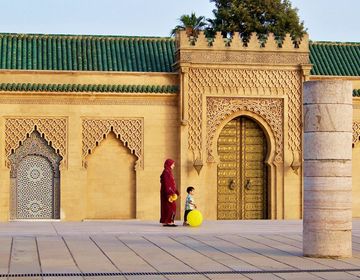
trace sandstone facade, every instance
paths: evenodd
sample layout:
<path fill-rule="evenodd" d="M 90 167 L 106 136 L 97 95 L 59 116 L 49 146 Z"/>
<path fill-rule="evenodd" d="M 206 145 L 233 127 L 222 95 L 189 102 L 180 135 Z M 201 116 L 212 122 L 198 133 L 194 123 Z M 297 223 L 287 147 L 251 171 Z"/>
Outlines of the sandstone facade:
<path fill-rule="evenodd" d="M 175 40 L 173 71 L 156 70 L 111 70 L 108 56 L 107 70 L 79 69 L 79 59 L 76 69 L 59 70 L 39 69 L 21 69 L 20 54 L 5 64 L 6 69 L 0 70 L 0 126 L 2 133 L 0 147 L 0 221 L 45 218 L 34 214 L 45 207 L 35 191 L 24 203 L 21 197 L 31 195 L 20 187 L 32 181 L 37 189 L 44 170 L 41 157 L 61 157 L 59 166 L 49 165 L 55 174 L 59 174 L 58 204 L 54 193 L 49 193 L 52 210 L 56 219 L 71 221 L 91 219 L 130 219 L 157 220 L 160 212 L 159 179 L 165 158 L 173 158 L 177 163 L 175 175 L 181 196 L 178 201 L 179 219 L 182 214 L 187 185 L 196 187 L 196 200 L 205 219 L 218 219 L 220 211 L 225 214 L 221 218 L 231 218 L 234 213 L 243 213 L 235 218 L 257 217 L 271 219 L 301 219 L 303 210 L 303 120 L 312 116 L 304 116 L 302 106 L 303 83 L 308 80 L 316 80 L 329 78 L 311 75 L 308 41 L 306 37 L 296 49 L 288 35 L 280 48 L 272 35 L 262 47 L 254 34 L 247 46 L 243 45 L 237 33 L 231 41 L 225 40 L 218 34 L 213 42 L 209 42 L 202 33 L 194 40 L 181 31 Z M 360 161 L 360 147 L 357 143 L 360 135 L 360 101 L 354 96 L 353 131 L 353 217 L 360 217 L 360 178 L 355 171 Z M 81 62 L 89 61 L 96 45 L 85 39 L 69 39 L 69 45 L 62 44 L 61 48 L 90 48 Z M 18 150 L 35 130 L 44 141 L 36 140 L 38 148 L 47 152 L 41 153 Z M 98 44 L 109 54 L 118 54 L 123 50 L 110 42 L 122 39 L 100 38 Z M 150 69 L 155 55 L 155 47 L 140 47 L 144 60 Z M 23 159 L 33 154 L 35 163 L 20 172 L 19 167 Z M 115 55 L 112 60 L 114 69 L 127 62 Z M 231 159 L 232 152 L 223 152 L 229 147 L 241 156 Z M 333 138 L 325 136 L 324 141 L 331 147 Z M 352 78 L 354 89 L 360 84 L 360 79 Z M 343 122 L 339 119 L 330 125 L 343 126 Z M 45 46 L 45 38 L 40 38 L 36 44 Z M 162 44 L 159 48 L 165 53 L 168 45 Z M 259 159 L 258 149 L 263 150 L 264 158 Z M 166 58 L 158 60 L 160 66 L 166 64 Z M 323 166 L 324 172 L 331 171 L 331 167 Z M 240 150 L 244 142 L 249 150 Z M 24 40 L 17 38 L 17 47 Z M 9 69 L 18 63 L 19 69 Z M 53 174 L 50 184 L 58 177 Z M 330 106 L 327 110 L 338 110 Z M 232 126 L 233 119 L 239 121 Z M 142 63 L 136 60 L 138 66 Z"/>

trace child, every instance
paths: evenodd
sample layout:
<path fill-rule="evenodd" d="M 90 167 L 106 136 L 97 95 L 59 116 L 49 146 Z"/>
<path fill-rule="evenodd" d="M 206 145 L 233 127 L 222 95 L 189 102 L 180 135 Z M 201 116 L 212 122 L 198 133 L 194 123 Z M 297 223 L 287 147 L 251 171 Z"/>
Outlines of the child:
<path fill-rule="evenodd" d="M 197 208 L 196 204 L 195 204 L 193 196 L 195 191 L 194 187 L 190 186 L 187 188 L 187 192 L 188 194 L 186 198 L 185 206 L 184 221 L 183 225 L 186 226 L 190 225 L 187 222 L 187 216 L 190 211 Z"/>

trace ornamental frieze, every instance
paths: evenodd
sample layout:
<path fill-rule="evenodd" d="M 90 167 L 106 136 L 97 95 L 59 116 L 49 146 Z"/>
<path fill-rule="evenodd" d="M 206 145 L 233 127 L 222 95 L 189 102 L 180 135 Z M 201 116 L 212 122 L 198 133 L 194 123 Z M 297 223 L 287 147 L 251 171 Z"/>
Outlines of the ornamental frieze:
<path fill-rule="evenodd" d="M 42 137 L 46 140 L 49 145 L 54 148 L 56 152 L 63 158 L 61 162 L 62 165 L 67 166 L 67 118 L 63 117 L 55 118 L 42 117 L 34 118 L 21 118 L 5 118 L 5 153 L 7 158 L 15 152 L 15 151 L 34 130 L 38 131 Z M 5 165 L 9 166 L 8 158 Z"/>
<path fill-rule="evenodd" d="M 283 116 L 284 118 L 283 102 L 283 98 L 241 98 L 219 97 L 209 97 L 206 99 L 207 115 L 207 157 L 209 162 L 214 161 L 213 143 L 216 131 L 224 119 L 236 112 L 241 111 L 246 111 L 254 113 L 263 119 L 270 126 L 275 138 L 275 162 L 283 162 Z"/>
<path fill-rule="evenodd" d="M 143 120 L 139 118 L 124 119 L 120 118 L 118 119 L 83 119 L 82 124 L 82 158 L 84 167 L 86 167 L 86 158 L 100 143 L 112 131 L 116 136 L 138 159 L 137 166 L 143 167 Z"/>
<path fill-rule="evenodd" d="M 255 52 L 251 53 L 247 52 L 225 51 L 212 51 L 210 52 L 206 50 L 202 51 L 198 50 L 196 52 L 190 51 L 182 50 L 177 58 L 179 62 L 184 63 L 190 62 L 193 63 L 220 64 L 224 63 L 253 64 L 286 64 L 290 65 L 299 64 L 309 64 L 309 55 L 305 53 L 306 54 L 290 53 L 267 53 Z"/>
<path fill-rule="evenodd" d="M 192 92 L 208 92 L 209 88 L 213 94 L 222 94 L 233 93 L 243 89 L 256 89 L 258 93 L 263 93 L 263 95 L 283 95 L 285 90 L 299 86 L 301 83 L 299 71 L 273 70 L 232 69 L 228 68 L 190 68 L 189 73 L 189 90 Z M 266 89 L 266 91 L 261 91 L 261 89 Z M 242 93 L 246 94 L 246 90 Z"/>

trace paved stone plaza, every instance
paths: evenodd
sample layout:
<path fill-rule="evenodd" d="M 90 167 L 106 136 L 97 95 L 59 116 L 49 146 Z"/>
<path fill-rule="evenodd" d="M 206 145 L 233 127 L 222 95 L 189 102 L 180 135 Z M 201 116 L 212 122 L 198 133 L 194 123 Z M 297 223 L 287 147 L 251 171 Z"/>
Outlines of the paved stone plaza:
<path fill-rule="evenodd" d="M 172 228 L 161 227 L 156 221 L 129 221 L 42 222 L 12 222 L 0 224 L 0 279 L 7 279 L 134 279 L 304 279 L 358 279 L 360 275 L 360 220 L 353 220 L 353 257 L 348 259 L 312 259 L 302 257 L 302 221 L 207 221 L 199 228 L 182 227 Z"/>

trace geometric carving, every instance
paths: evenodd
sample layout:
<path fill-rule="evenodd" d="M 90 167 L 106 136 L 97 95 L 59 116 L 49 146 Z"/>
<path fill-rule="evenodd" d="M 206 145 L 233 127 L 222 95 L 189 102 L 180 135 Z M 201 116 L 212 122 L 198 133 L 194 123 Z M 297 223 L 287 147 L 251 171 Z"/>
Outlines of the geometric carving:
<path fill-rule="evenodd" d="M 86 167 L 86 158 L 101 141 L 106 138 L 106 137 L 110 132 L 114 132 L 117 138 L 121 140 L 124 145 L 131 151 L 131 153 L 136 155 L 138 159 L 136 166 L 143 167 L 143 119 L 123 119 L 83 119 L 82 126 L 82 152 L 83 166 Z"/>
<path fill-rule="evenodd" d="M 53 215 L 53 196 L 52 191 L 53 187 L 52 183 L 53 179 L 52 169 L 48 162 L 45 158 L 35 155 L 31 155 L 24 159 L 19 166 L 17 181 L 18 181 L 17 188 L 17 213 L 16 217 L 22 219 L 27 219 L 40 218 L 51 219 Z"/>
<path fill-rule="evenodd" d="M 263 118 L 271 128 L 275 138 L 275 162 L 283 162 L 283 98 L 255 98 L 207 97 L 207 151 L 208 161 L 214 161 L 214 152 L 212 147 L 213 140 L 215 136 L 215 133 L 218 127 L 225 118 L 235 112 L 240 111 L 247 111 L 255 113 Z"/>
<path fill-rule="evenodd" d="M 290 151 L 295 152 L 295 151 L 300 152 L 302 149 L 302 93 L 301 86 L 302 82 L 299 74 L 295 76 L 294 71 L 291 79 L 286 81 L 287 88 L 288 104 L 288 117 L 287 115 L 288 121 L 288 146 Z"/>
<path fill-rule="evenodd" d="M 63 158 L 62 165 L 67 166 L 67 119 L 63 117 L 55 118 L 37 117 L 39 118 L 15 118 L 5 118 L 5 153 L 8 158 L 23 142 L 34 130 L 38 131 L 51 147 L 53 147 L 59 155 Z M 6 159 L 6 164 L 8 167 L 8 162 Z"/>
<path fill-rule="evenodd" d="M 296 84 L 301 85 L 299 71 L 275 70 L 263 70 L 216 68 L 190 68 L 189 90 L 192 92 L 197 92 L 213 94 L 244 94 L 248 93 L 243 89 L 252 89 L 251 94 L 260 95 L 284 95 L 284 90 L 291 88 Z M 263 89 L 269 89 L 266 91 Z"/>
<path fill-rule="evenodd" d="M 302 110 L 301 79 L 301 75 L 300 71 L 294 70 L 263 70 L 243 69 L 221 68 L 199 68 L 191 67 L 189 70 L 188 119 L 189 127 L 189 136 L 188 141 L 189 149 L 195 153 L 202 151 L 202 123 L 203 107 L 202 102 L 204 94 L 234 96 L 257 96 L 288 96 L 288 133 L 288 148 L 292 151 L 301 151 L 301 126 Z"/>
<path fill-rule="evenodd" d="M 55 219 L 60 217 L 60 176 L 59 165 L 62 158 L 47 142 L 38 131 L 33 131 L 14 152 L 9 157 L 10 166 L 11 198 L 10 208 L 11 210 L 11 219 Z"/>
<path fill-rule="evenodd" d="M 186 62 L 197 63 L 215 64 L 230 63 L 253 64 L 259 63 L 264 64 L 286 64 L 290 65 L 299 64 L 309 64 L 309 53 L 279 53 L 281 52 L 273 53 L 267 53 L 257 52 L 257 53 L 216 51 L 216 50 L 211 51 L 205 50 L 198 50 L 194 51 L 185 49 L 177 53 L 176 59 L 182 63 L 188 63 Z"/>
<path fill-rule="evenodd" d="M 360 141 L 360 122 L 353 122 L 352 131 L 353 129 L 352 145 L 354 147 L 356 143 Z"/>

